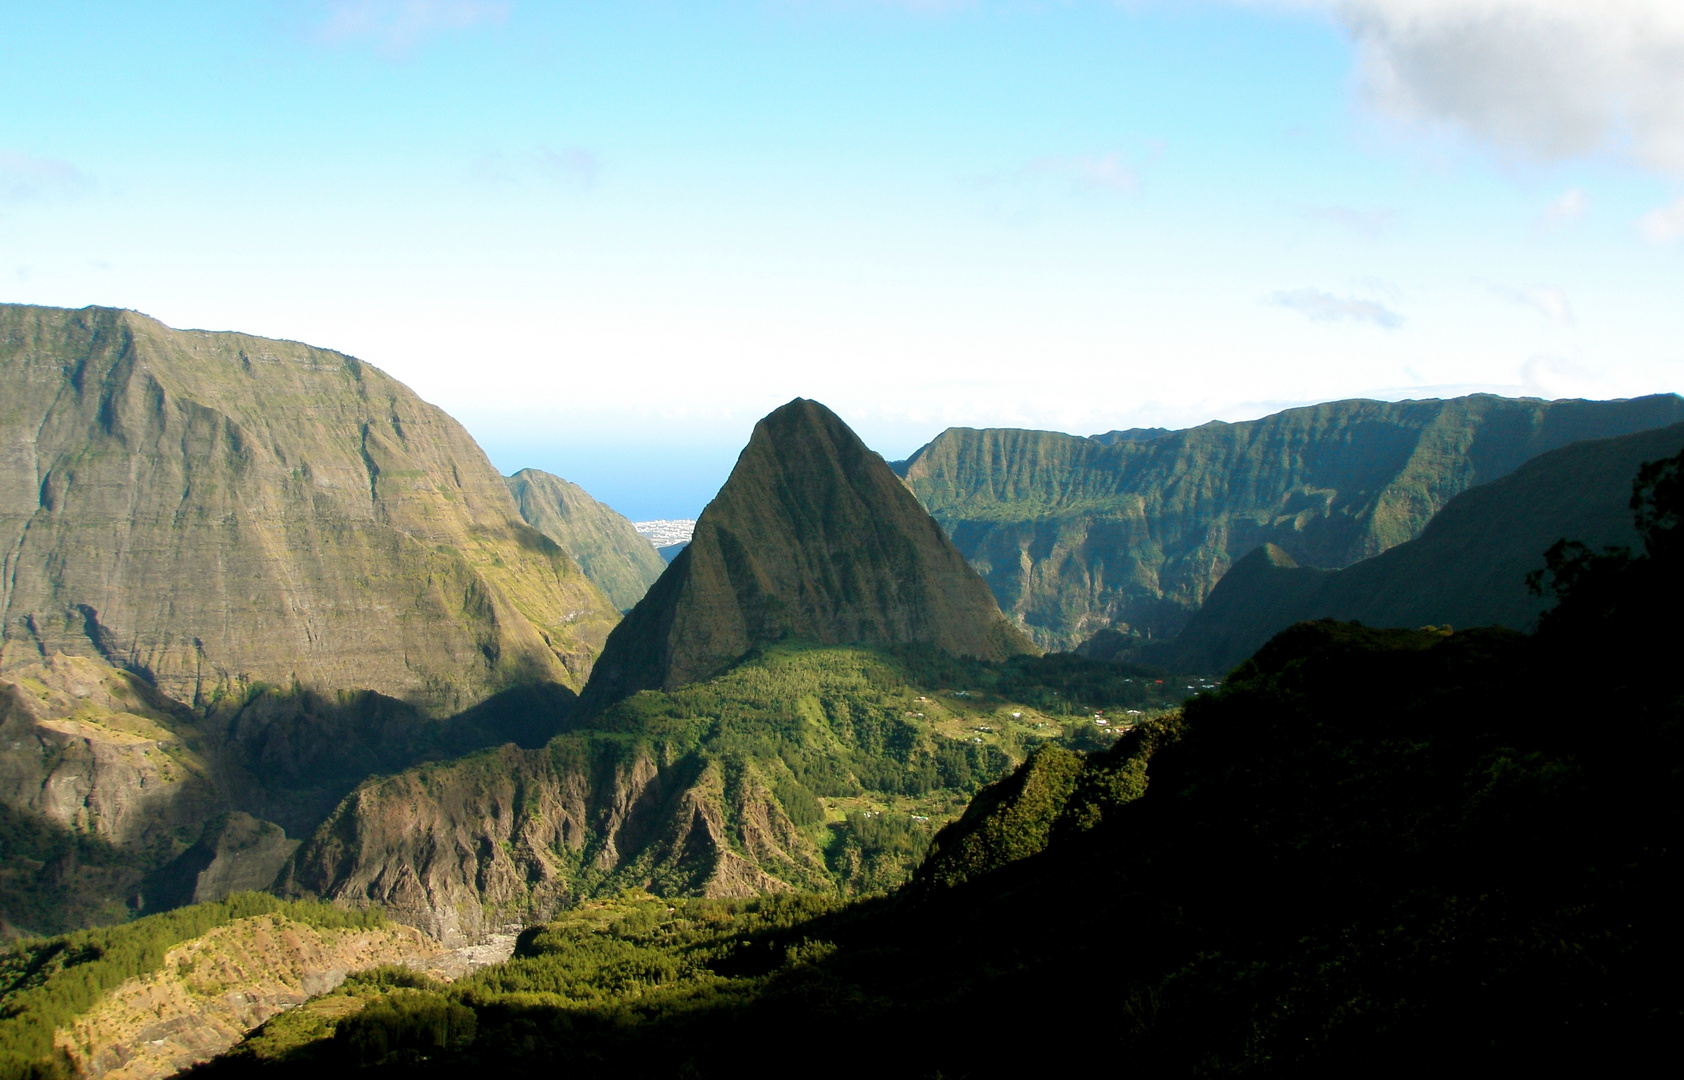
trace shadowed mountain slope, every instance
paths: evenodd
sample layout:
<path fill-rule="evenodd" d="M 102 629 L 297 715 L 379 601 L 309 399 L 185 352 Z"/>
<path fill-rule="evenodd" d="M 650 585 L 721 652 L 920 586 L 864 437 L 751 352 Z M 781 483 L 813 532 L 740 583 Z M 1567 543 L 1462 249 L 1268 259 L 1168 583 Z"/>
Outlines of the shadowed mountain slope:
<path fill-rule="evenodd" d="M 578 562 L 586 576 L 622 611 L 636 604 L 665 569 L 666 561 L 626 518 L 590 496 L 583 488 L 562 478 L 538 469 L 524 469 L 505 479 L 524 520 L 552 540 Z"/>
<path fill-rule="evenodd" d="M 728 481 L 698 520 L 691 542 L 610 637 L 585 698 L 587 708 L 599 708 L 643 689 L 670 689 L 717 674 L 760 644 L 788 637 L 824 644 L 928 642 L 952 654 L 995 660 L 1035 650 L 1004 617 L 981 579 L 878 454 L 871 452 L 841 420 L 819 403 L 798 398 L 760 420 Z"/>
<path fill-rule="evenodd" d="M 1617 438 L 1582 442 L 1542 454 L 1509 475 L 1458 495 L 1428 524 L 1420 537 L 1342 570 L 1332 571 L 1301 567 L 1273 544 L 1257 549 L 1234 565 L 1175 642 L 1148 650 L 1151 659 L 1184 670 L 1225 671 L 1253 653 L 1278 632 L 1298 621 L 1332 618 L 1382 626 L 1451 625 L 1457 627 L 1495 624 L 1530 631 L 1547 603 L 1526 589 L 1526 575 L 1543 567 L 1545 549 L 1566 536 L 1595 546 L 1629 546 L 1637 540 L 1629 506 L 1632 479 L 1642 462 L 1673 456 L 1684 444 L 1684 424 Z"/>
<path fill-rule="evenodd" d="M 1301 565 L 1326 568 L 1344 567 L 1413 538 L 1456 493 L 1505 475 L 1533 456 L 1578 440 L 1618 436 L 1684 421 L 1684 399 L 1670 393 L 1623 401 L 1507 399 L 1485 394 L 1447 400 L 1389 402 L 1350 400 L 1294 409 L 1245 423 L 1213 423 L 1143 439 L 1152 432 L 1115 432 L 1090 438 L 1014 429 L 949 429 L 899 466 L 914 492 L 988 582 L 1000 604 L 1046 648 L 1070 648 L 1108 626 L 1160 641 L 1176 634 L 1236 559 L 1271 542 Z"/>
<path fill-rule="evenodd" d="M 56 652 L 99 658 L 140 675 L 177 700 L 201 706 L 257 683 L 378 691 L 440 714 L 474 704 L 506 686 L 533 681 L 581 686 L 617 612 L 563 550 L 522 520 L 501 477 L 461 425 L 393 379 L 354 358 L 309 346 L 236 334 L 175 330 L 130 311 L 3 306 L 0 310 L 0 637 L 0 668 L 39 663 Z"/>

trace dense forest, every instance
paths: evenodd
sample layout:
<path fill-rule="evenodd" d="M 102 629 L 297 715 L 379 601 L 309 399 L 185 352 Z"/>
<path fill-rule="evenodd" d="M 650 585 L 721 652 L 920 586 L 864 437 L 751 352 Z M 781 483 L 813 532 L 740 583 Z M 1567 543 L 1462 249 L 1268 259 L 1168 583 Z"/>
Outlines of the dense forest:
<path fill-rule="evenodd" d="M 1303 623 L 1278 636 L 1216 690 L 1189 701 L 1179 722 L 1149 725 L 1085 759 L 1048 745 L 940 835 L 915 884 L 894 894 L 850 903 L 795 894 L 750 901 L 668 901 L 634 893 L 576 909 L 523 935 L 516 960 L 449 987 L 357 984 L 375 1005 L 330 1023 L 301 1012 L 274 1022 L 204 1075 L 284 1075 L 331 1066 L 450 1076 L 468 1068 L 613 1076 L 722 1075 L 774 1060 L 811 1074 L 987 1075 L 1070 1067 L 1100 1059 L 1152 1074 L 1402 1073 L 1437 1067 L 1620 1069 L 1668 1049 L 1684 1014 L 1678 969 L 1679 689 L 1675 622 L 1684 574 L 1684 455 L 1644 467 L 1633 495 L 1641 552 L 1556 544 L 1532 584 L 1556 600 L 1534 636 L 1507 630 L 1385 630 L 1335 622 Z"/>

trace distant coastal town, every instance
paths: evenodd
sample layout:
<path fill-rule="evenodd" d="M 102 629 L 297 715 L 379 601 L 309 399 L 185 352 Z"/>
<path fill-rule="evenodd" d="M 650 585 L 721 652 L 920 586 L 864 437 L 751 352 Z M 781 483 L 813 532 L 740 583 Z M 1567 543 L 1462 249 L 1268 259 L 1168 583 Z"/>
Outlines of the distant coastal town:
<path fill-rule="evenodd" d="M 652 544 L 657 550 L 679 545 L 687 544 L 691 539 L 696 522 L 692 519 L 660 519 L 632 523 L 635 530 Z"/>

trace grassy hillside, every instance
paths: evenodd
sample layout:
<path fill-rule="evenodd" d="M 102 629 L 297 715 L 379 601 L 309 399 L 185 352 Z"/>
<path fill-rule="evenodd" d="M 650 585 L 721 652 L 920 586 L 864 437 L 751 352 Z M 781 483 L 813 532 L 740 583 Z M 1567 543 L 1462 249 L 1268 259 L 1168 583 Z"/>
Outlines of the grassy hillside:
<path fill-rule="evenodd" d="M 595 499 L 575 484 L 541 470 L 525 469 L 505 479 L 524 520 L 577 560 L 588 579 L 621 611 L 634 607 L 665 568 L 666 561 L 634 527 L 629 520 Z"/>
<path fill-rule="evenodd" d="M 1642 556 L 1554 548 L 1546 581 L 1560 601 L 1531 638 L 1510 630 L 1383 630 L 1332 622 L 1299 625 L 1273 639 L 1220 689 L 1189 702 L 1179 723 L 1078 761 L 1046 747 L 948 830 L 912 889 L 858 903 L 799 896 L 677 903 L 628 893 L 523 935 L 518 958 L 458 987 L 393 995 L 303 1039 L 286 1024 L 204 1070 L 205 1076 L 291 1075 L 354 1067 L 376 1074 L 740 1075 L 747 1055 L 812 1075 L 1042 1075 L 1105 1067 L 1158 1075 L 1409 1075 L 1444 1066 L 1548 1074 L 1648 1070 L 1671 1049 L 1684 1012 L 1675 972 L 1684 955 L 1678 924 L 1681 719 L 1672 624 L 1684 595 L 1684 455 L 1646 473 L 1638 506 Z"/>
<path fill-rule="evenodd" d="M 1241 424 L 1214 423 L 1144 439 L 1000 429 L 950 429 L 898 467 L 915 493 L 985 579 L 999 602 L 1043 647 L 1069 649 L 1110 625 L 1156 641 L 1175 635 L 1235 560 L 1271 542 L 1302 566 L 1340 568 L 1410 540 L 1457 493 L 1505 475 L 1533 456 L 1577 440 L 1616 436 L 1684 421 L 1684 400 L 1673 394 L 1610 402 L 1510 399 L 1476 395 L 1443 401 L 1344 401 L 1291 410 Z"/>
<path fill-rule="evenodd" d="M 1684 444 L 1684 423 L 1612 439 L 1584 441 L 1538 456 L 1507 476 L 1472 489 L 1452 499 L 1415 539 L 1337 572 L 1298 566 L 1276 549 L 1254 553 L 1237 562 L 1175 641 L 1146 651 L 1153 661 L 1185 670 L 1225 672 L 1295 621 L 1334 618 L 1381 626 L 1502 625 L 1529 631 L 1547 605 L 1546 598 L 1526 589 L 1526 576 L 1544 566 L 1544 551 L 1561 538 L 1575 538 L 1596 547 L 1633 545 L 1637 540 L 1629 506 L 1632 479 L 1642 462 L 1674 456 Z"/>

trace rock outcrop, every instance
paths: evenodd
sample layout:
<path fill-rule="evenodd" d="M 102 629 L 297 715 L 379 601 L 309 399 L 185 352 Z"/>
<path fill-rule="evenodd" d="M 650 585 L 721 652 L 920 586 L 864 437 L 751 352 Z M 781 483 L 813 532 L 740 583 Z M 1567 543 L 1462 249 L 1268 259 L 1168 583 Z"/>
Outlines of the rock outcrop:
<path fill-rule="evenodd" d="M 477 941 L 506 925 L 541 922 L 567 903 L 601 891 L 641 885 L 665 895 L 745 896 L 799 886 L 828 887 L 824 861 L 812 841 L 793 825 L 753 766 L 690 755 L 663 765 L 646 748 L 615 740 L 561 737 L 542 750 L 502 749 L 368 783 L 351 795 L 298 852 L 283 892 L 324 898 L 346 907 L 379 906 L 389 917 L 417 926 L 451 946 Z"/>
<path fill-rule="evenodd" d="M 144 848 L 198 824 L 216 811 L 220 801 L 205 761 L 190 745 L 193 727 L 169 711 L 142 679 L 93 660 L 57 654 L 43 663 L 19 667 L 0 680 L 0 802 L 64 830 L 87 834 L 117 848 Z"/>
<path fill-rule="evenodd" d="M 538 469 L 524 469 L 505 479 L 524 520 L 545 535 L 578 561 L 584 573 L 620 611 L 634 606 L 665 569 L 666 562 L 646 538 L 639 534 L 631 521 L 589 495 L 584 489 L 562 478 Z"/>
<path fill-rule="evenodd" d="M 798 398 L 760 420 L 724 487 L 699 517 L 690 543 L 610 637 L 585 696 L 587 709 L 596 709 L 643 689 L 670 689 L 715 675 L 761 644 L 789 637 L 824 644 L 924 642 L 954 654 L 996 659 L 1036 650 L 1001 613 L 986 585 L 878 454 L 869 450 L 835 414 L 816 402 Z"/>
<path fill-rule="evenodd" d="M 370 689 L 441 714 L 470 706 L 509 684 L 542 681 L 581 686 L 618 612 L 563 550 L 522 520 L 503 480 L 461 426 L 394 379 L 354 358 L 309 346 L 236 334 L 174 330 L 128 310 L 0 306 L 0 634 L 0 669 L 38 664 L 56 652 L 99 658 L 140 675 L 176 700 L 200 707 L 259 683 L 329 690 Z"/>

